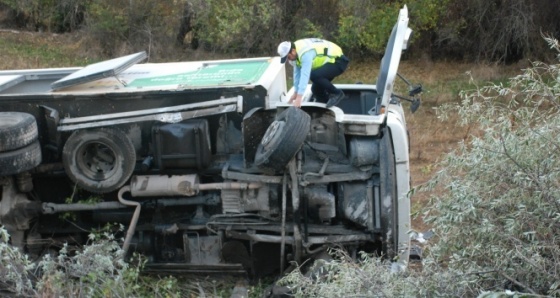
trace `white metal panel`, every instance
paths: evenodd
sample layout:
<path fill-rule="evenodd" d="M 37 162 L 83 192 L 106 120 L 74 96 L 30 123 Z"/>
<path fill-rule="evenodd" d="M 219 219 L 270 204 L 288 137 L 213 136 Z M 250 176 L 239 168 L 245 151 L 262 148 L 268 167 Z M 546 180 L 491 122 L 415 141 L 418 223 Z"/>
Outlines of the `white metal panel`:
<path fill-rule="evenodd" d="M 405 47 L 411 32 L 410 28 L 408 28 L 408 20 L 409 22 L 407 6 L 405 5 L 400 11 L 397 23 L 394 27 L 388 42 L 385 53 L 382 59 L 380 73 L 376 85 L 378 88 L 377 92 L 382 96 L 382 100 L 381 105 L 387 107 L 389 106 L 393 90 L 395 80 L 399 65 L 402 52 Z"/>
<path fill-rule="evenodd" d="M 396 165 L 396 173 L 398 205 L 398 216 L 399 230 L 398 234 L 399 244 L 399 262 L 406 266 L 405 262 L 408 262 L 410 251 L 410 233 L 411 228 L 410 213 L 410 199 L 409 195 L 410 187 L 409 145 L 407 131 L 399 114 L 394 112 L 388 112 L 387 124 L 391 132 L 393 143 Z"/>

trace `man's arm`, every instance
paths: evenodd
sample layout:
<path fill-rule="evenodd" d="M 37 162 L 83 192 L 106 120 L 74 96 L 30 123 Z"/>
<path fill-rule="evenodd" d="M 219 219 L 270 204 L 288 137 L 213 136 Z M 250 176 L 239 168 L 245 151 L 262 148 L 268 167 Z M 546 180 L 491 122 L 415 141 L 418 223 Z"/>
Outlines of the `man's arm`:
<path fill-rule="evenodd" d="M 305 53 L 301 58 L 301 67 L 298 71 L 298 77 L 297 86 L 295 80 L 294 83 L 297 93 L 302 95 L 304 93 L 310 78 L 310 74 L 313 60 L 315 58 L 316 54 L 314 50 L 310 50 Z"/>
<path fill-rule="evenodd" d="M 316 55 L 315 51 L 311 50 L 302 55 L 301 60 L 301 67 L 294 66 L 294 87 L 295 91 L 294 95 L 290 101 L 295 100 L 294 106 L 301 107 L 302 97 L 306 89 L 307 85 L 309 81 L 312 63 Z"/>

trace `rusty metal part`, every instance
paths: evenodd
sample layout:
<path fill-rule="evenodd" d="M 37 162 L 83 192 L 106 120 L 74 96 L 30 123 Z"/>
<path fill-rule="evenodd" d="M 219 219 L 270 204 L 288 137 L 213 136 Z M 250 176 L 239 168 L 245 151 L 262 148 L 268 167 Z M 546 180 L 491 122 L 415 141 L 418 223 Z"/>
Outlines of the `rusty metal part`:
<path fill-rule="evenodd" d="M 44 203 L 42 205 L 42 214 L 53 214 L 61 212 L 81 211 L 96 210 L 105 210 L 127 208 L 127 206 L 119 202 L 100 202 L 98 203 L 90 204 L 84 203 L 66 204 Z"/>
<path fill-rule="evenodd" d="M 130 192 L 130 186 L 124 186 L 119 190 L 118 195 L 118 199 L 123 205 L 135 207 L 135 210 L 128 229 L 126 235 L 123 245 L 123 250 L 125 254 L 128 250 L 132 238 L 135 232 L 137 222 L 140 214 L 141 206 L 139 202 L 132 201 L 126 200 L 122 197 L 125 192 Z"/>
<path fill-rule="evenodd" d="M 235 172 L 228 170 L 229 164 L 226 163 L 222 170 L 222 176 L 224 179 L 239 180 L 251 182 L 259 182 L 273 184 L 281 184 L 284 177 L 280 176 L 258 175 Z"/>
<path fill-rule="evenodd" d="M 220 257 L 222 245 L 222 237 L 218 236 L 207 236 L 201 235 L 197 232 L 192 231 L 183 233 L 183 248 L 186 259 L 190 264 L 211 265 L 219 264 L 221 260 Z"/>
<path fill-rule="evenodd" d="M 253 211 L 257 211 L 270 212 L 270 206 L 269 197 L 270 187 L 267 185 L 261 185 L 258 189 L 250 188 L 244 188 L 240 189 L 236 188 L 221 188 L 221 193 L 222 213 L 243 213 Z"/>
<path fill-rule="evenodd" d="M 287 197 L 286 193 L 287 189 L 287 175 L 288 174 L 284 173 L 282 187 L 282 213 L 281 234 L 281 250 L 280 261 L 281 267 L 280 272 L 284 272 L 284 268 L 285 264 L 284 265 L 285 255 L 285 246 L 286 224 L 286 217 Z"/>
<path fill-rule="evenodd" d="M 90 211 L 93 210 L 111 210 L 128 208 L 128 206 L 118 202 L 101 202 L 92 204 L 84 203 L 65 204 L 47 203 L 42 203 L 42 214 L 53 214 L 63 212 Z M 216 195 L 211 194 L 211 195 L 184 198 L 170 199 L 157 199 L 157 205 L 165 207 L 195 205 L 219 205 L 219 197 Z"/>
<path fill-rule="evenodd" d="M 309 184 L 307 177 L 311 176 L 318 177 L 320 178 L 324 176 L 326 169 L 329 163 L 329 157 L 326 157 L 320 170 L 318 173 L 308 172 L 303 174 L 302 182 L 302 186 L 305 186 Z"/>
<path fill-rule="evenodd" d="M 140 175 L 132 177 L 130 185 L 130 192 L 133 197 L 164 196 L 195 196 L 198 192 L 195 187 L 195 186 L 199 181 L 198 175 L 194 174 L 190 175 L 186 175 L 168 176 L 160 175 L 140 176 Z"/>
<path fill-rule="evenodd" d="M 294 210 L 294 212 L 299 209 L 300 203 L 298 180 L 295 159 L 292 159 L 288 164 L 289 171 L 291 182 L 292 202 L 292 206 Z"/>
<path fill-rule="evenodd" d="M 336 235 L 314 236 L 309 236 L 308 240 L 305 244 L 306 246 L 318 244 L 322 244 L 337 243 L 339 244 L 351 242 L 366 241 L 372 240 L 371 235 L 361 233 L 363 234 Z M 227 230 L 225 234 L 227 237 L 244 240 L 250 240 L 258 242 L 279 243 L 283 241 L 282 236 L 263 234 L 249 233 L 239 232 L 232 230 Z M 295 245 L 297 241 L 297 237 L 291 236 L 285 236 L 285 243 L 291 245 Z"/>
<path fill-rule="evenodd" d="M 33 190 L 33 183 L 31 175 L 28 171 L 26 171 L 16 175 L 16 180 L 18 189 L 22 192 L 29 192 Z"/>
<path fill-rule="evenodd" d="M 57 131 L 70 131 L 87 128 L 109 126 L 120 124 L 150 121 L 158 121 L 168 123 L 177 123 L 187 119 L 238 111 L 242 110 L 242 96 L 208 101 L 203 103 L 191 104 L 169 107 L 128 112 L 99 115 L 71 118 L 60 119 Z"/>
<path fill-rule="evenodd" d="M 316 186 L 308 187 L 304 189 L 304 195 L 307 199 L 309 204 L 317 205 L 321 207 L 319 207 L 319 218 L 324 222 L 334 218 L 336 216 L 335 195 L 327 191 L 326 185 L 318 185 Z"/>
<path fill-rule="evenodd" d="M 64 171 L 64 167 L 62 162 L 57 162 L 59 163 L 53 163 L 41 164 L 30 171 L 33 173 L 47 173 L 57 171 Z"/>
<path fill-rule="evenodd" d="M 223 182 L 221 183 L 211 183 L 199 184 L 195 185 L 196 189 L 199 190 L 216 190 L 235 189 L 240 190 L 257 189 L 262 187 L 262 184 L 258 183 L 254 183 L 234 182 Z"/>
<path fill-rule="evenodd" d="M 199 184 L 199 180 L 198 175 L 194 174 L 189 175 L 183 175 L 171 176 L 161 175 L 139 176 L 133 176 L 130 186 L 131 196 L 136 197 L 163 196 L 193 196 L 197 194 L 202 190 L 244 190 L 261 188 L 263 185 L 259 183 L 251 182 L 247 183 L 239 182 L 228 182 Z"/>
<path fill-rule="evenodd" d="M 29 229 L 31 220 L 40 213 L 40 202 L 29 200 L 26 195 L 17 191 L 16 184 L 12 176 L 7 176 L 5 177 L 0 177 L 0 186 L 2 190 L 0 200 L 0 224 L 6 226 L 9 231 L 22 230 Z"/>
<path fill-rule="evenodd" d="M 167 123 L 177 123 L 189 119 L 206 116 L 222 114 L 235 111 L 239 108 L 234 104 L 229 105 L 214 107 L 192 111 L 179 112 L 173 113 L 167 113 L 120 119 L 95 122 L 59 126 L 57 130 L 60 131 L 72 131 L 80 129 L 99 127 L 119 125 L 121 124 L 142 122 L 149 121 L 157 121 Z"/>
<path fill-rule="evenodd" d="M 317 175 L 313 176 L 314 175 L 305 175 L 304 178 L 305 180 L 301 183 L 308 184 L 320 184 L 338 182 L 346 181 L 361 180 L 366 180 L 371 177 L 372 173 L 371 171 L 359 172 L 354 172 L 336 174 L 333 174 L 321 176 Z"/>
<path fill-rule="evenodd" d="M 229 229 L 232 229 L 237 226 L 240 227 L 244 227 L 241 229 L 248 229 L 248 227 L 262 227 L 267 225 L 270 223 L 270 219 L 261 216 L 256 214 L 250 213 L 244 213 L 240 214 L 218 214 L 211 216 L 209 220 L 206 224 L 206 229 L 216 234 L 219 232 L 214 230 L 210 226 L 225 226 Z"/>
<path fill-rule="evenodd" d="M 241 264 L 223 264 L 201 265 L 177 263 L 147 263 L 142 271 L 143 274 L 152 274 L 150 273 L 159 274 L 165 273 L 174 274 L 192 274 L 202 275 L 212 274 L 229 276 L 234 275 L 241 275 L 245 276 L 248 274 Z"/>
<path fill-rule="evenodd" d="M 376 226 L 375 222 L 376 218 L 378 219 L 377 215 L 374 216 L 375 210 L 377 210 L 374 206 L 374 200 L 373 181 L 370 179 L 367 184 L 366 189 L 366 194 L 368 213 L 370 215 L 368 220 L 367 223 L 367 227 L 369 230 L 373 230 Z"/>
<path fill-rule="evenodd" d="M 291 190 L 292 194 L 292 203 L 294 212 L 294 216 L 297 217 L 299 212 L 300 205 L 299 186 L 298 180 L 296 159 L 292 158 L 288 165 L 290 177 L 292 184 Z M 294 255 L 296 263 L 300 263 L 302 255 L 302 239 L 301 234 L 299 230 L 299 226 L 295 223 L 293 226 L 293 243 L 295 255 Z"/>

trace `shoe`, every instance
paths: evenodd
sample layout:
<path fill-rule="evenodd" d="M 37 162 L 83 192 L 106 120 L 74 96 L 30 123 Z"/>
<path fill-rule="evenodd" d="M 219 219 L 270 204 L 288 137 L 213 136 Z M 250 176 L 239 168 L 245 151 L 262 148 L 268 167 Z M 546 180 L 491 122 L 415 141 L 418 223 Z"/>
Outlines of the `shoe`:
<path fill-rule="evenodd" d="M 329 108 L 333 106 L 335 106 L 340 103 L 340 102 L 345 96 L 344 92 L 340 91 L 340 92 L 336 94 L 330 98 L 326 105 L 327 108 Z"/>

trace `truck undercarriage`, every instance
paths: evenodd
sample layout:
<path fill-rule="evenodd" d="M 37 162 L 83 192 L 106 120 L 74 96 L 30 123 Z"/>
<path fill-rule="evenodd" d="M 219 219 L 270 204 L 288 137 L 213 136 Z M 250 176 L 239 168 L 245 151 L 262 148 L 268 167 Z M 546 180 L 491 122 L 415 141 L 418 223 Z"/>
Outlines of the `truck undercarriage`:
<path fill-rule="evenodd" d="M 339 85 L 347 96 L 338 107 L 326 108 L 324 104 L 306 101 L 300 110 L 286 103 L 285 69 L 277 57 L 176 64 L 134 64 L 146 57 L 142 52 L 80 69 L 56 69 L 0 72 L 0 183 L 1 187 L 0 222 L 12 234 L 12 243 L 32 255 L 40 256 L 67 243 L 85 244 L 89 231 L 111 224 L 121 224 L 125 230 L 113 230 L 123 238 L 123 249 L 129 253 L 137 252 L 149 257 L 147 269 L 201 273 L 216 272 L 245 273 L 257 276 L 283 271 L 291 261 L 300 262 L 333 246 L 341 246 L 353 252 L 365 250 L 404 264 L 408 261 L 410 220 L 408 134 L 401 105 L 391 92 L 400 54 L 410 36 L 406 7 L 401 12 L 382 65 L 378 86 L 389 81 L 390 88 L 379 89 L 374 85 Z M 180 72 L 174 69 L 193 69 Z"/>

